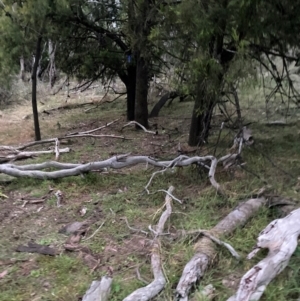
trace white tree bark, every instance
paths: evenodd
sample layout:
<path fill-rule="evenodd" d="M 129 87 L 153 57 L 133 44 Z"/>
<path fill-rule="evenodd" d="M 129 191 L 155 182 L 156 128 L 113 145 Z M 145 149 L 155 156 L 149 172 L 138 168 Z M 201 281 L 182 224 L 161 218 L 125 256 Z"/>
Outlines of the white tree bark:
<path fill-rule="evenodd" d="M 192 258 L 186 265 L 176 289 L 176 298 L 181 301 L 188 300 L 188 295 L 191 288 L 196 282 L 202 278 L 209 265 L 216 254 L 213 242 L 208 237 L 204 237 L 199 240 L 195 246 L 195 254 Z M 247 220 L 257 212 L 257 211 L 267 200 L 263 197 L 255 199 L 251 199 L 239 205 L 235 210 L 230 213 L 212 229 L 210 230 L 213 236 L 224 235 L 230 234 L 235 229 L 239 226 L 245 224 Z"/>
<path fill-rule="evenodd" d="M 300 234 L 300 209 L 292 211 L 287 217 L 272 221 L 259 235 L 255 249 L 248 255 L 248 259 L 250 259 L 262 248 L 268 248 L 269 250 L 267 257 L 262 260 L 246 273 L 242 278 L 236 294 L 228 299 L 227 301 L 256 301 L 260 299 L 266 287 L 280 272 L 284 270 L 288 263 L 298 244 L 298 237 Z"/>
<path fill-rule="evenodd" d="M 90 287 L 83 297 L 82 301 L 107 301 L 110 293 L 112 281 L 112 278 L 105 276 L 101 278 L 101 281 L 93 281 Z"/>
<path fill-rule="evenodd" d="M 24 177 L 24 176 L 41 179 L 53 179 L 79 175 L 90 171 L 101 170 L 108 168 L 119 169 L 143 163 L 144 164 L 149 164 L 156 167 L 165 168 L 181 167 L 188 166 L 194 163 L 205 162 L 209 160 L 213 163 L 209 168 L 209 178 L 213 186 L 218 190 L 220 189 L 220 185 L 216 181 L 214 177 L 215 171 L 217 164 L 222 158 L 219 160 L 212 156 L 198 157 L 179 156 L 173 160 L 167 161 L 156 161 L 155 159 L 145 156 L 130 156 L 127 154 L 125 155 L 115 156 L 103 161 L 91 162 L 84 164 L 58 163 L 60 162 L 51 161 L 39 164 L 20 165 L 8 164 L 4 164 L 0 165 L 0 172 L 17 177 Z M 57 168 L 57 171 L 40 171 L 47 168 Z M 61 149 L 59 153 L 63 153 Z"/>

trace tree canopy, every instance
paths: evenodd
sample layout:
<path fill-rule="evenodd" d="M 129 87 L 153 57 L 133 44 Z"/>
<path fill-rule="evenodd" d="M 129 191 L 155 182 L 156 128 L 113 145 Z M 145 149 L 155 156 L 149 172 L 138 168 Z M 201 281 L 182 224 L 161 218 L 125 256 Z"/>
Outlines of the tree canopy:
<path fill-rule="evenodd" d="M 32 72 L 33 68 L 32 56 L 36 56 L 37 39 L 41 38 L 43 42 L 37 71 L 38 75 L 55 67 L 50 68 L 51 54 L 55 52 L 55 66 L 64 73 L 88 84 L 97 80 L 105 81 L 110 78 L 119 77 L 127 88 L 127 118 L 148 127 L 148 109 L 147 100 L 149 83 L 153 74 L 161 74 L 168 70 L 179 95 L 191 95 L 195 101 L 190 128 L 189 145 L 196 145 L 208 139 L 212 111 L 225 95 L 236 93 L 238 80 L 248 76 L 245 66 L 261 66 L 271 74 L 277 84 L 276 89 L 285 94 L 288 98 L 297 102 L 298 93 L 289 75 L 288 65 L 298 62 L 299 20 L 299 1 L 272 1 L 250 0 L 246 1 L 228 0 L 218 1 L 210 0 L 202 1 L 194 0 L 182 1 L 166 0 L 162 1 L 154 0 L 122 1 L 108 0 L 100 1 L 66 0 L 60 1 L 38 0 L 16 1 L 5 0 L 1 2 L 0 30 L 1 83 L 16 74 L 20 63 L 25 60 L 26 69 Z M 283 71 L 278 69 L 274 63 L 276 57 L 282 61 Z M 50 51 L 44 51 L 48 42 Z M 287 91 L 283 82 L 289 87 Z"/>

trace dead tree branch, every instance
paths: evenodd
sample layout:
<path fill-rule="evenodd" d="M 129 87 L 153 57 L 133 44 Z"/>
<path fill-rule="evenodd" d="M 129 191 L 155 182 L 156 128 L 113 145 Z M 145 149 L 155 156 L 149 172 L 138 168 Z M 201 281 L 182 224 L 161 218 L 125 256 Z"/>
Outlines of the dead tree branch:
<path fill-rule="evenodd" d="M 102 130 L 104 128 L 108 127 L 118 121 L 120 119 L 117 119 L 104 125 L 95 129 L 89 130 L 90 131 L 80 132 L 75 132 L 67 134 L 67 136 L 79 135 L 83 135 L 90 134 L 94 132 Z"/>
<path fill-rule="evenodd" d="M 21 151 L 13 147 L 5 146 L 0 146 L 0 164 L 13 161 L 25 159 L 30 158 L 32 158 L 39 155 L 46 154 L 52 154 L 52 153 L 56 155 L 56 161 L 60 153 L 65 153 L 70 152 L 70 149 L 68 148 L 59 149 L 59 145 L 56 144 L 55 148 L 54 150 L 40 151 Z M 56 142 L 56 139 L 52 141 Z"/>
<path fill-rule="evenodd" d="M 217 160 L 214 156 L 207 156 L 201 157 L 197 156 L 193 157 L 182 155 L 170 161 L 158 161 L 152 158 L 145 156 L 129 156 L 129 154 L 124 154 L 126 155 L 115 156 L 103 161 L 90 162 L 85 164 L 59 163 L 55 161 L 51 161 L 38 164 L 21 165 L 5 164 L 0 165 L 0 172 L 15 177 L 28 177 L 40 179 L 55 179 L 64 177 L 81 175 L 93 171 L 100 171 L 108 168 L 119 169 L 143 163 L 144 164 L 149 164 L 153 166 L 163 168 L 164 170 L 168 168 L 188 166 L 192 164 L 203 164 L 204 162 L 211 161 L 211 165 L 209 169 L 208 177 L 212 185 L 221 195 L 225 195 L 225 193 L 221 186 L 215 179 L 215 172 L 218 163 L 229 159 L 234 160 L 238 155 L 227 155 Z M 54 171 L 41 171 L 48 168 L 54 168 L 59 169 Z M 146 189 L 151 184 L 147 183 Z"/>
<path fill-rule="evenodd" d="M 156 132 L 147 130 L 144 126 L 139 123 L 135 121 L 130 121 L 130 122 L 126 124 L 122 127 L 121 132 L 123 129 L 123 128 L 127 127 L 127 126 L 135 124 L 136 125 L 142 129 L 143 129 L 144 132 L 155 135 L 158 133 Z"/>
<path fill-rule="evenodd" d="M 176 289 L 176 299 L 182 301 L 187 300 L 191 287 L 204 276 L 204 274 L 208 267 L 211 263 L 216 254 L 216 251 L 214 247 L 214 243 L 207 237 L 203 237 L 195 244 L 195 254 L 185 267 Z M 246 223 L 247 220 L 257 212 L 260 207 L 266 203 L 266 199 L 263 197 L 251 199 L 239 205 L 235 210 L 230 213 L 212 229 L 209 231 L 215 237 L 232 233 L 236 228 Z"/>
<path fill-rule="evenodd" d="M 227 301 L 246 301 L 250 300 L 255 301 L 259 300 L 267 286 L 276 276 L 284 270 L 288 263 L 298 244 L 298 237 L 300 234 L 300 209 L 296 209 L 284 218 L 272 221 L 259 235 L 255 249 L 249 254 L 247 258 L 250 259 L 262 248 L 268 248 L 269 252 L 267 256 L 246 273 L 242 278 L 236 294 L 228 299 Z"/>
<path fill-rule="evenodd" d="M 166 280 L 163 272 L 160 253 L 161 244 L 160 241 L 160 237 L 163 233 L 164 226 L 166 222 L 170 216 L 172 212 L 172 205 L 171 207 L 172 198 L 167 194 L 165 201 L 166 210 L 162 214 L 156 227 L 156 235 L 153 241 L 152 247 L 151 264 L 152 269 L 154 277 L 154 279 L 151 283 L 144 287 L 138 289 L 125 298 L 123 301 L 137 301 L 135 300 L 143 301 L 147 301 L 153 298 L 162 291 L 166 283 Z M 175 188 L 172 185 L 167 191 L 171 194 Z"/>
<path fill-rule="evenodd" d="M 97 300 L 102 301 L 107 301 L 110 293 L 112 281 L 112 278 L 105 276 L 101 278 L 101 281 L 93 281 L 90 287 L 83 297 L 82 301 L 93 301 Z"/>

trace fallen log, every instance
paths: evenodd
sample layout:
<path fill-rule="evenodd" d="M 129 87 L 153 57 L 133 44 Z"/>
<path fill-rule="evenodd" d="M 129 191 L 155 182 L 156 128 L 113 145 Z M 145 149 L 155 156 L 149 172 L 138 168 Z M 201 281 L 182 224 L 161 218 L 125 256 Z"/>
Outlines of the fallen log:
<path fill-rule="evenodd" d="M 166 169 L 171 168 L 188 166 L 195 163 L 205 165 L 209 170 L 208 175 L 210 182 L 220 195 L 225 195 L 224 191 L 219 183 L 215 179 L 215 172 L 218 163 L 228 159 L 229 158 L 234 158 L 238 155 L 232 155 L 230 154 L 218 159 L 213 156 L 198 157 L 200 156 L 190 157 L 182 155 L 172 160 L 166 161 L 158 161 L 147 156 L 129 156 L 129 154 L 124 154 L 126 155 L 115 156 L 103 161 L 91 162 L 84 164 L 61 163 L 54 161 L 45 162 L 40 164 L 19 165 L 11 164 L 4 164 L 0 165 L 0 172 L 15 177 L 28 177 L 40 179 L 55 179 L 64 177 L 81 175 L 93 171 L 105 170 L 108 168 L 119 169 L 143 163 L 144 164 L 149 164 L 153 166 Z M 56 168 L 56 171 L 41 171 L 47 168 Z M 210 167 L 206 165 L 206 161 L 211 161 Z M 148 182 L 147 187 L 150 186 Z"/>
<path fill-rule="evenodd" d="M 274 220 L 260 233 L 254 250 L 246 258 L 251 259 L 260 249 L 265 248 L 269 249 L 269 252 L 267 256 L 247 272 L 242 278 L 240 282 L 239 287 L 235 295 L 229 298 L 227 301 L 249 301 L 247 300 L 255 301 L 259 300 L 267 286 L 276 276 L 284 270 L 288 263 L 298 244 L 298 237 L 300 234 L 300 209 L 296 209 L 284 218 Z"/>
<path fill-rule="evenodd" d="M 196 284 L 203 276 L 208 267 L 211 263 L 216 254 L 216 251 L 214 247 L 214 243 L 207 237 L 202 237 L 195 245 L 195 254 L 190 261 L 186 264 L 181 277 L 177 286 L 175 295 L 176 299 L 181 301 L 188 300 L 188 295 L 192 286 Z M 266 203 L 266 200 L 263 196 L 255 199 L 250 199 L 242 203 L 214 227 L 209 232 L 215 237 L 222 235 L 227 235 L 233 232 L 238 227 L 246 223 L 246 221 L 258 211 L 258 209 Z"/>

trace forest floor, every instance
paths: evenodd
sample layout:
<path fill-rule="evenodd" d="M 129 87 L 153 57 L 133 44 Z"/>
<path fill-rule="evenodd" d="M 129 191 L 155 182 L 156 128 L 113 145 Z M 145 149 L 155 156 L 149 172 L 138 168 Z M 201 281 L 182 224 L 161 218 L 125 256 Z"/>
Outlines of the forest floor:
<path fill-rule="evenodd" d="M 265 125 L 264 105 L 250 103 L 242 113 L 246 118 L 245 123 L 250 122 L 255 144 L 244 148 L 242 158 L 246 164 L 244 169 L 237 167 L 229 171 L 217 168 L 216 179 L 225 189 L 229 196 L 226 200 L 218 195 L 208 180 L 207 174 L 195 166 L 175 169 L 156 176 L 148 189 L 152 194 L 146 194 L 143 189 L 156 169 L 142 165 L 50 181 L 25 178 L 10 179 L 0 174 L 1 192 L 7 196 L 0 199 L 0 301 L 69 301 L 80 300 L 92 282 L 105 274 L 112 275 L 113 281 L 110 301 L 120 301 L 134 290 L 146 284 L 137 275 L 137 271 L 146 282 L 150 284 L 152 277 L 150 261 L 152 236 L 147 227 L 156 224 L 161 214 L 165 196 L 162 192 L 154 193 L 161 189 L 168 189 L 172 184 L 175 188 L 174 195 L 184 203 L 173 202 L 173 213 L 166 227 L 166 233 L 178 230 L 209 229 L 235 208 L 241 201 L 249 198 L 262 187 L 269 187 L 273 193 L 293 200 L 297 207 L 300 184 L 300 147 L 298 114 L 285 126 L 269 126 Z M 126 123 L 125 100 L 121 98 L 113 102 L 97 103 L 96 97 L 87 94 L 74 95 L 66 104 L 63 95 L 40 97 L 39 107 L 42 138 L 55 138 L 71 132 L 85 131 L 99 127 L 117 119 L 115 123 L 101 130 L 100 134 L 123 136 L 127 139 L 107 138 L 78 138 L 67 141 L 72 151 L 59 157 L 61 162 L 79 163 L 104 160 L 118 154 L 144 155 L 164 160 L 178 157 L 178 143 L 190 156 L 216 153 L 218 157 L 226 154 L 231 146 L 236 131 L 226 128 L 222 131 L 219 143 L 215 148 L 221 122 L 219 114 L 214 115 L 209 143 L 203 148 L 188 148 L 187 143 L 192 103 L 175 101 L 161 110 L 159 117 L 150 120 L 151 130 L 158 131 L 157 135 L 135 130 L 134 126 L 123 127 Z M 244 258 L 252 250 L 259 232 L 271 221 L 284 215 L 282 207 L 270 208 L 265 207 L 243 227 L 223 239 L 236 249 L 243 259 L 239 261 L 233 258 L 226 249 L 217 246 L 218 254 L 209 270 L 193 293 L 193 300 L 201 300 L 196 291 L 211 283 L 216 289 L 214 301 L 224 300 L 233 294 L 240 278 L 249 268 L 264 256 L 266 252 L 249 261 Z M 34 140 L 30 101 L 23 100 L 2 108 L 0 122 L 0 145 L 18 145 Z M 185 265 L 192 256 L 194 240 L 174 240 L 167 236 L 163 240 L 161 251 L 164 271 L 167 281 L 166 287 L 155 300 L 174 300 L 174 291 Z M 297 249 L 288 266 L 267 288 L 261 300 L 297 300 L 300 296 L 300 249 Z M 65 246 L 68 236 L 59 231 L 69 223 L 85 221 L 88 225 L 79 251 L 65 251 Z M 17 247 L 31 242 L 52 247 L 59 252 L 54 256 L 42 255 L 16 251 Z M 52 154 L 16 163 L 19 164 L 42 162 L 54 159 Z M 60 190 L 64 196 L 62 206 L 57 207 L 55 195 L 50 191 Z M 32 198 L 38 199 L 50 193 L 42 203 L 23 202 Z M 68 108 L 42 113 L 52 108 L 71 104 Z M 76 107 L 75 103 L 96 102 L 87 106 Z M 49 144 L 30 148 L 37 150 L 47 149 Z M 127 226 L 148 232 L 148 235 L 131 229 Z"/>

